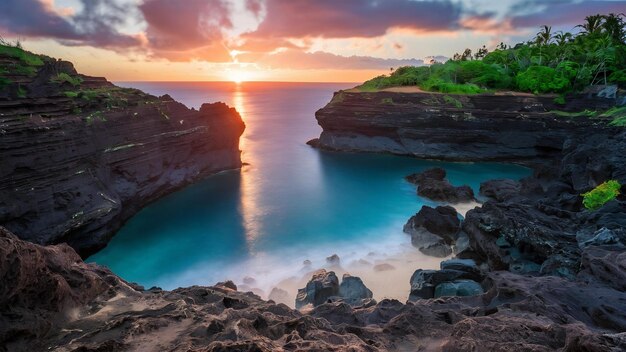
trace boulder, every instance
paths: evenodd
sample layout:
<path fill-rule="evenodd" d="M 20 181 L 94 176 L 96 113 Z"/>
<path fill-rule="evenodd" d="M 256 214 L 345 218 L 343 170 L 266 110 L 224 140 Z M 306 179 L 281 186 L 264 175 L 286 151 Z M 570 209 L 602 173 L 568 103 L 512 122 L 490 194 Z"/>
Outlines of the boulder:
<path fill-rule="evenodd" d="M 404 232 L 411 235 L 411 242 L 416 247 L 424 254 L 439 257 L 446 257 L 453 253 L 452 246 L 458 238 L 461 226 L 456 210 L 449 206 L 442 206 L 435 208 L 425 206 L 415 215 L 411 217 L 404 227 Z"/>
<path fill-rule="evenodd" d="M 337 296 L 339 292 L 339 281 L 335 273 L 331 271 L 331 272 L 321 269 L 313 274 L 312 278 L 303 289 L 299 289 L 296 298 L 296 308 L 299 309 L 308 304 L 312 304 L 313 306 L 317 306 L 326 302 L 330 297 Z"/>
<path fill-rule="evenodd" d="M 455 209 L 449 206 L 439 206 L 435 208 L 427 206 L 423 206 L 417 214 L 410 218 L 406 225 L 404 227 L 404 232 L 409 234 L 423 229 L 432 234 L 436 235 L 444 240 L 448 244 L 454 243 L 458 237 L 461 227 L 461 222 Z"/>
<path fill-rule="evenodd" d="M 326 258 L 326 262 L 330 265 L 336 266 L 334 265 L 340 265 L 340 257 L 336 254 L 334 254 Z"/>
<path fill-rule="evenodd" d="M 480 282 L 484 279 L 484 275 L 473 260 L 469 259 L 451 259 L 440 263 L 441 270 L 425 270 L 419 269 L 415 271 L 410 280 L 411 288 L 409 301 L 415 301 L 419 299 L 427 299 L 437 297 L 436 293 L 437 287 L 443 284 L 468 281 L 475 282 Z M 457 295 L 468 295 L 464 293 L 470 292 L 471 284 L 462 284 L 459 289 L 462 294 Z M 449 295 L 454 285 L 443 286 L 440 290 L 444 290 L 445 295 Z"/>
<path fill-rule="evenodd" d="M 359 277 L 355 277 L 348 274 L 343 274 L 342 281 L 339 287 L 339 296 L 347 303 L 351 305 L 360 305 L 365 300 L 371 299 L 373 296 L 372 291 L 367 288 Z"/>
<path fill-rule="evenodd" d="M 417 174 L 413 174 L 406 177 L 407 180 L 412 183 L 417 184 L 417 195 L 436 201 L 455 203 L 467 202 L 475 200 L 474 193 L 472 189 L 468 186 L 463 186 L 455 187 L 450 182 L 445 179 L 445 170 L 440 168 L 433 168 Z"/>

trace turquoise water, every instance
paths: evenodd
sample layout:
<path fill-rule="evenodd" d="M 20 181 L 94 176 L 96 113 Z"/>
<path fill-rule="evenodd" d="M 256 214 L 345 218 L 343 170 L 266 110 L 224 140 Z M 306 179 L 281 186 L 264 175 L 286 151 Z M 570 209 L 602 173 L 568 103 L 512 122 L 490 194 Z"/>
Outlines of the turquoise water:
<path fill-rule="evenodd" d="M 246 83 L 238 86 L 230 83 L 122 83 L 155 94 L 169 93 L 176 99 L 196 108 L 204 101 L 223 101 L 238 108 L 247 126 L 241 145 L 243 161 L 248 164 L 243 169 L 219 174 L 162 199 L 141 211 L 124 226 L 105 249 L 88 259 L 93 262 L 106 265 L 123 278 L 148 286 L 158 286 L 169 289 L 185 285 L 201 284 L 205 286 L 228 278 L 240 283 L 246 275 L 256 277 L 257 286 L 266 292 L 278 283 L 302 272 L 302 261 L 309 258 L 315 267 L 324 266 L 324 258 L 334 253 L 340 254 L 343 263 L 384 252 L 391 257 L 398 251 L 418 252 L 411 247 L 409 238 L 401 232 L 402 226 L 423 204 L 433 204 L 416 196 L 415 188 L 402 178 L 407 175 L 434 166 L 444 166 L 452 183 L 469 185 L 477 191 L 481 181 L 494 178 L 520 178 L 529 174 L 529 170 L 517 166 L 487 163 L 443 163 L 396 156 L 321 152 L 304 144 L 321 132 L 313 113 L 331 99 L 333 91 L 353 85 L 342 84 Z"/>

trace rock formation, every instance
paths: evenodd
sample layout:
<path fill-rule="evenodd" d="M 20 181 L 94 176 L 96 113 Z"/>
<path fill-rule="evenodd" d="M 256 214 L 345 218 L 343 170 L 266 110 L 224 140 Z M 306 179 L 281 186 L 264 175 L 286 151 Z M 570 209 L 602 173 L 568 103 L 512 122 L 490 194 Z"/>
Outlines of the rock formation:
<path fill-rule="evenodd" d="M 120 279 L 103 267 L 84 263 L 68 245 L 42 246 L 21 240 L 0 227 L 0 336 L 0 351 L 134 351 L 138 350 L 197 351 L 398 351 L 402 350 L 449 351 L 485 350 L 496 351 L 620 351 L 626 348 L 626 302 L 624 298 L 626 263 L 624 254 L 607 247 L 591 246 L 586 249 L 579 274 L 575 280 L 554 276 L 530 277 L 503 271 L 482 272 L 469 261 L 454 260 L 443 263 L 441 272 L 459 271 L 465 279 L 453 278 L 455 294 L 476 293 L 459 286 L 470 280 L 482 280 L 485 294 L 449 298 L 450 285 L 440 288 L 440 299 L 420 299 L 406 304 L 393 300 L 384 300 L 379 303 L 353 307 L 341 300 L 318 305 L 306 314 L 283 305 L 264 301 L 254 294 L 239 292 L 229 285 L 210 287 L 192 287 L 166 291 L 155 288 L 148 290 Z"/>
<path fill-rule="evenodd" d="M 436 201 L 451 203 L 457 203 L 474 201 L 475 199 L 473 190 L 469 186 L 465 185 L 456 187 L 451 184 L 446 178 L 446 171 L 441 168 L 433 168 L 420 173 L 410 175 L 406 177 L 406 180 L 417 185 L 417 195 Z"/>
<path fill-rule="evenodd" d="M 323 129 L 321 136 L 309 144 L 329 150 L 369 152 L 382 152 L 414 156 L 419 158 L 458 161 L 504 161 L 524 163 L 558 156 L 563 148 L 565 140 L 574 133 L 586 133 L 590 127 L 598 128 L 597 121 L 583 118 L 574 119 L 560 116 L 553 111 L 576 112 L 584 110 L 600 111 L 615 105 L 617 99 L 597 98 L 582 96 L 569 100 L 566 105 L 557 105 L 552 96 L 508 95 L 499 94 L 451 95 L 437 93 L 359 92 L 340 91 L 335 94 L 331 102 L 316 112 L 317 121 Z"/>
<path fill-rule="evenodd" d="M 41 244 L 66 242 L 82 255 L 88 255 L 103 247 L 122 224 L 139 210 L 156 199 L 217 172 L 241 167 L 238 140 L 245 127 L 237 111 L 222 103 L 204 104 L 199 110 L 189 109 L 168 96 L 158 98 L 133 89 L 118 88 L 104 79 L 79 75 L 71 63 L 42 57 L 41 64 L 25 74 L 8 77 L 15 83 L 0 93 L 0 223 L 24 239 Z M 17 57 L 0 56 L 0 60 L 9 67 L 22 64 Z"/>
<path fill-rule="evenodd" d="M 412 244 L 425 254 L 438 257 L 445 257 L 453 253 L 452 246 L 458 238 L 461 227 L 458 215 L 455 209 L 449 206 L 433 208 L 424 205 L 417 214 L 410 218 L 404 227 L 404 232 L 410 235 Z"/>

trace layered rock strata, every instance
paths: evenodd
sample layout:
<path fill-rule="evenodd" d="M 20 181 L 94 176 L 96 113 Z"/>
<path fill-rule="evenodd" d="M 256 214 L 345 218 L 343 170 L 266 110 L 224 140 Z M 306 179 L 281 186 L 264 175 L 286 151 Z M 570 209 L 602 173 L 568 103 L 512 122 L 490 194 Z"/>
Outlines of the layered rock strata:
<path fill-rule="evenodd" d="M 158 98 L 133 89 L 118 88 L 104 79 L 79 75 L 70 63 L 42 57 L 42 65 L 32 68 L 30 75 L 10 76 L 14 83 L 0 93 L 0 223 L 24 239 L 42 244 L 67 242 L 82 255 L 88 255 L 105 246 L 115 232 L 126 220 L 152 201 L 212 174 L 241 167 L 239 139 L 245 127 L 238 112 L 222 103 L 205 104 L 198 110 L 190 109 L 168 96 Z M 17 58 L 1 57 L 6 63 Z"/>
<path fill-rule="evenodd" d="M 595 98 L 583 96 L 568 100 L 566 105 L 555 104 L 553 96 L 535 96 L 523 94 L 498 95 L 492 94 L 464 95 L 452 95 L 435 93 L 363 92 L 340 91 L 335 94 L 331 102 L 316 112 L 316 118 L 323 131 L 319 138 L 310 142 L 314 146 L 329 150 L 367 152 L 382 152 L 414 156 L 419 158 L 458 161 L 504 161 L 526 163 L 558 156 L 567 137 L 575 133 L 587 133 L 590 128 L 597 128 L 603 123 L 599 120 L 567 117 L 555 111 L 560 111 L 565 113 L 584 110 L 601 111 L 615 105 L 616 99 Z"/>

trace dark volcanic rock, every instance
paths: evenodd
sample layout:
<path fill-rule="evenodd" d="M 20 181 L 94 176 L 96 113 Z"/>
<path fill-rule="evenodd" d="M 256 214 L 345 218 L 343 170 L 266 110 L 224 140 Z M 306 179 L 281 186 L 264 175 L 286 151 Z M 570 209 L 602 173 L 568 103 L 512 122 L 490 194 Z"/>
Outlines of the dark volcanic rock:
<path fill-rule="evenodd" d="M 507 179 L 500 179 L 496 180 L 491 180 L 481 183 L 480 188 L 480 194 L 486 197 L 492 198 L 500 202 L 506 201 L 518 195 L 521 189 L 521 185 L 518 181 Z"/>
<path fill-rule="evenodd" d="M 352 305 L 360 305 L 365 300 L 371 299 L 373 295 L 372 291 L 367 288 L 359 277 L 350 276 L 349 274 L 343 274 L 342 281 L 339 287 L 339 292 L 338 294 L 343 300 Z"/>
<path fill-rule="evenodd" d="M 311 279 L 303 289 L 299 289 L 296 299 L 296 308 L 299 309 L 309 304 L 316 306 L 324 303 L 330 298 L 334 296 L 338 296 L 339 290 L 339 280 L 334 272 L 327 272 L 323 269 L 322 269 L 313 274 Z"/>
<path fill-rule="evenodd" d="M 453 203 L 468 202 L 475 199 L 473 190 L 468 186 L 462 186 L 456 187 L 449 183 L 445 178 L 445 170 L 440 168 L 433 168 L 425 171 L 421 173 L 409 175 L 406 178 L 409 182 L 417 184 L 417 194 L 432 200 Z"/>
<path fill-rule="evenodd" d="M 221 103 L 205 104 L 198 110 L 190 109 L 166 96 L 159 98 L 135 90 L 116 87 L 105 80 L 82 76 L 83 81 L 79 87 L 67 87 L 51 83 L 51 77 L 60 72 L 75 74 L 73 68 L 54 60 L 42 67 L 38 76 L 29 85 L 27 98 L 0 99 L 0 223 L 25 240 L 45 244 L 66 242 L 84 256 L 104 247 L 122 223 L 146 205 L 165 195 L 217 172 L 241 167 L 239 138 L 245 128 L 237 111 Z M 98 97 L 89 99 L 85 96 L 67 97 L 63 91 L 89 91 Z"/>
<path fill-rule="evenodd" d="M 332 150 L 366 152 L 383 152 L 414 156 L 419 158 L 464 161 L 501 161 L 532 162 L 559 156 L 566 139 L 574 133 L 588 134 L 590 130 L 598 128 L 597 121 L 582 119 L 566 119 L 549 112 L 558 110 L 565 111 L 581 111 L 586 109 L 600 111 L 614 106 L 617 99 L 591 98 L 584 96 L 568 99 L 566 106 L 556 105 L 552 96 L 504 95 L 485 94 L 453 96 L 461 103 L 460 107 L 447 105 L 446 98 L 451 95 L 435 93 L 363 92 L 339 91 L 326 106 L 316 112 L 316 118 L 323 131 L 316 145 L 320 148 Z M 394 101 L 390 106 L 386 101 Z"/>
<path fill-rule="evenodd" d="M 491 272 L 484 281 L 487 291 L 480 296 L 462 297 L 443 297 L 404 304 L 392 299 L 353 307 L 342 301 L 320 304 L 307 315 L 282 305 L 263 301 L 253 294 L 234 291 L 230 288 L 197 286 L 169 291 L 157 290 L 139 291 L 102 267 L 84 263 L 70 247 L 63 245 L 44 247 L 23 241 L 0 228 L 0 345 L 1 351 L 151 351 L 156 350 L 202 352 L 209 351 L 364 351 L 421 350 L 463 351 L 468 350 L 521 351 L 622 351 L 626 345 L 620 333 L 626 330 L 626 303 L 622 285 L 625 271 L 623 253 L 604 247 L 589 247 L 579 277 L 574 282 L 558 277 L 529 277 L 506 272 Z M 475 272 L 472 262 L 453 260 L 442 263 L 442 269 L 431 276 L 438 282 L 465 280 L 461 276 Z"/>
<path fill-rule="evenodd" d="M 410 280 L 411 289 L 409 297 L 409 301 L 414 301 L 418 299 L 426 299 L 447 296 L 468 296 L 482 294 L 482 288 L 478 289 L 485 276 L 473 260 L 450 259 L 441 263 L 441 270 L 425 270 L 419 269 L 415 271 Z"/>
<path fill-rule="evenodd" d="M 404 232 L 411 235 L 412 244 L 425 254 L 438 257 L 446 257 L 452 253 L 452 246 L 459 237 L 459 232 L 461 227 L 456 210 L 449 206 L 433 208 L 424 205 L 417 214 L 410 218 L 404 228 Z"/>

